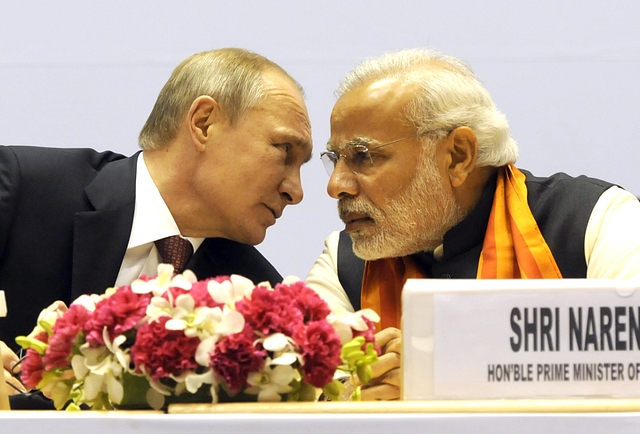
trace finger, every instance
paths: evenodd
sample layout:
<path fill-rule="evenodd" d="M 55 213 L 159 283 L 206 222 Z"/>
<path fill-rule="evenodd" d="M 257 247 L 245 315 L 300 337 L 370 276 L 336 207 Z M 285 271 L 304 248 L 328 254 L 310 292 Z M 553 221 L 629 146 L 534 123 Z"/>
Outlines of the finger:
<path fill-rule="evenodd" d="M 385 375 L 381 377 L 382 383 L 398 387 L 398 389 L 401 385 L 401 374 L 400 376 L 401 371 L 400 368 L 395 368 L 397 369 L 393 369 L 385 374 Z"/>
<path fill-rule="evenodd" d="M 389 353 L 379 357 L 378 361 L 370 365 L 371 371 L 371 378 L 367 384 L 371 385 L 380 384 L 383 382 L 383 377 L 391 371 L 400 369 L 400 355 L 396 353 Z M 356 374 L 353 379 L 354 384 L 358 385 L 362 385 L 362 382 Z"/>
<path fill-rule="evenodd" d="M 372 373 L 372 378 L 375 379 L 379 378 L 394 369 L 400 369 L 400 355 L 396 353 L 389 353 L 383 355 L 379 357 L 379 360 L 371 365 Z"/>
<path fill-rule="evenodd" d="M 374 386 L 370 387 L 361 389 L 361 397 L 362 401 L 389 400 L 396 400 L 400 399 L 400 388 L 398 387 L 386 384 L 381 384 Z"/>
<path fill-rule="evenodd" d="M 391 340 L 396 339 L 401 337 L 401 332 L 396 328 L 390 327 L 386 328 L 375 334 L 375 341 L 376 345 L 382 348 L 386 346 Z"/>
<path fill-rule="evenodd" d="M 390 340 L 384 348 L 380 348 L 383 354 L 392 353 L 390 352 L 401 354 L 402 346 L 402 339 L 400 338 L 397 338 Z"/>
<path fill-rule="evenodd" d="M 388 384 L 394 386 L 400 387 L 401 379 L 401 372 L 400 368 L 396 368 L 389 371 L 378 377 L 373 379 L 367 383 L 364 387 L 370 387 L 383 384 Z"/>
<path fill-rule="evenodd" d="M 12 376 L 10 372 L 4 369 L 4 378 L 6 382 L 10 384 L 15 387 L 7 386 L 6 389 L 9 395 L 12 395 L 26 392 L 24 385 L 22 385 L 18 379 Z"/>
<path fill-rule="evenodd" d="M 19 360 L 18 356 L 2 341 L 0 341 L 0 345 L 1 363 L 3 368 L 7 370 L 11 370 L 11 369 Z"/>

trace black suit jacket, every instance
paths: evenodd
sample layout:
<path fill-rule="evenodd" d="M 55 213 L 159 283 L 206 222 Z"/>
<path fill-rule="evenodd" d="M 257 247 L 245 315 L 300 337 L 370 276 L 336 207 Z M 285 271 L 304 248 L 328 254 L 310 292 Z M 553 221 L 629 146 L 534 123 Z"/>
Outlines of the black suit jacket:
<path fill-rule="evenodd" d="M 15 348 L 15 337 L 31 331 L 41 310 L 56 300 L 62 300 L 69 303 L 82 294 L 103 292 L 108 287 L 114 285 L 128 242 L 134 216 L 136 164 L 138 154 L 128 158 L 111 152 L 99 152 L 89 149 L 66 149 L 20 146 L 0 146 L 0 289 L 5 291 L 8 308 L 8 318 L 0 318 L 0 339 Z M 267 280 L 274 284 L 282 280 L 280 274 L 254 247 L 219 238 L 209 238 L 204 241 L 187 265 L 201 279 L 218 275 L 241 274 L 256 282 Z"/>

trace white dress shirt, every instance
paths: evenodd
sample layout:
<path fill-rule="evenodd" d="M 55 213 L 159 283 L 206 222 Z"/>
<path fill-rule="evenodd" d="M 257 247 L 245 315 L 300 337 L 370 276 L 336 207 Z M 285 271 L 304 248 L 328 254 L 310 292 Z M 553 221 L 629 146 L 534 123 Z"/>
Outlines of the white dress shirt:
<path fill-rule="evenodd" d="M 126 252 L 122 262 L 115 286 L 128 285 L 142 275 L 155 276 L 157 272 L 157 266 L 160 262 L 160 258 L 154 243 L 156 240 L 175 235 L 181 235 L 177 225 L 150 175 L 141 152 L 138 157 L 136 177 L 134 214 L 132 228 Z M 183 237 L 192 243 L 195 252 L 202 243 L 204 238 Z"/>

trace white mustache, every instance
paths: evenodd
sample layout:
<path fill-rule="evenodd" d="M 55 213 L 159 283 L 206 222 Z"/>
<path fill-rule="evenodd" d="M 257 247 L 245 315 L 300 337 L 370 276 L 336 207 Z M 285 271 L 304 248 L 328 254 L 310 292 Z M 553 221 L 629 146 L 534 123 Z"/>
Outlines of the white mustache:
<path fill-rule="evenodd" d="M 371 218 L 372 218 L 379 214 L 378 210 L 365 200 L 354 198 L 347 198 L 345 199 L 340 199 L 338 202 L 338 210 L 339 216 L 342 220 L 349 213 L 354 213 L 363 214 Z"/>

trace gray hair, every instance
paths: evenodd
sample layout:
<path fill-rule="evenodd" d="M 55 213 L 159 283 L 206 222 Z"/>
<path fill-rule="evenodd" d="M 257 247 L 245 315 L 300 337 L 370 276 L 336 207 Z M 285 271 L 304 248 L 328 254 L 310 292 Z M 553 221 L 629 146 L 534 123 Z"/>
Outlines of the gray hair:
<path fill-rule="evenodd" d="M 510 136 L 508 123 L 505 116 L 496 107 L 489 93 L 466 63 L 459 59 L 430 50 L 416 49 L 409 49 L 386 54 L 379 58 L 365 61 L 343 79 L 336 91 L 338 97 L 368 83 L 386 78 L 397 78 L 415 82 L 419 87 L 415 97 L 405 108 L 404 114 L 409 122 L 416 128 L 418 135 L 428 134 L 437 138 L 445 137 L 454 128 L 464 126 L 471 128 L 476 135 L 478 142 L 478 166 L 488 166 L 497 167 L 516 162 L 518 150 L 515 140 Z"/>
<path fill-rule="evenodd" d="M 162 89 L 150 114 L 139 135 L 139 144 L 142 149 L 148 150 L 161 148 L 177 136 L 178 129 L 195 99 L 204 95 L 211 96 L 219 105 L 231 124 L 235 124 L 241 117 L 264 101 L 267 96 L 263 84 L 263 73 L 269 69 L 277 70 L 294 83 L 302 93 L 302 87 L 278 65 L 262 56 L 240 48 L 227 48 L 195 54 L 187 58 L 176 67 L 169 79 Z"/>

